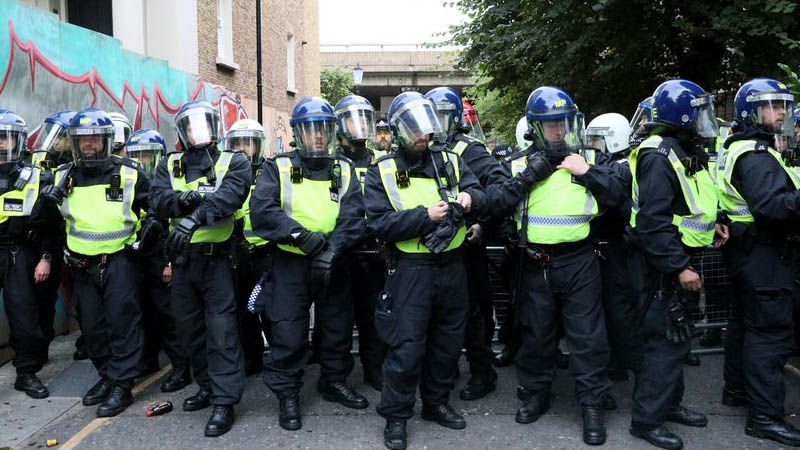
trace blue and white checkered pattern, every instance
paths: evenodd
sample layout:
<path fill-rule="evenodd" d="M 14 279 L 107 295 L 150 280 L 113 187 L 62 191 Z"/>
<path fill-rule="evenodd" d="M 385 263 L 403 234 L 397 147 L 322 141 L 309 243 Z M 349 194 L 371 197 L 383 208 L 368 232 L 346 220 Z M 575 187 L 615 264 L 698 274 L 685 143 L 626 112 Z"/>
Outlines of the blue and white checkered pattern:
<path fill-rule="evenodd" d="M 580 225 L 589 222 L 592 216 L 564 216 L 560 217 L 554 216 L 555 217 L 545 216 L 529 216 L 528 219 L 529 224 L 547 226 L 569 226 Z"/>

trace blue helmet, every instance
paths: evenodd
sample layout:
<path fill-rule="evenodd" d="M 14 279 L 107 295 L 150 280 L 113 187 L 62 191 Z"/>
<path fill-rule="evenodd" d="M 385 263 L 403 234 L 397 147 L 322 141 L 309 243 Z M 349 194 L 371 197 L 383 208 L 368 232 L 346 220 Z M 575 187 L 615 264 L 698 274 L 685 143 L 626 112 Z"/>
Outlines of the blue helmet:
<path fill-rule="evenodd" d="M 765 78 L 755 78 L 743 84 L 737 92 L 734 99 L 734 120 L 742 126 L 755 129 L 765 133 L 790 137 L 794 135 L 794 121 L 786 117 L 793 114 L 794 98 L 785 84 L 773 79 Z"/>
<path fill-rule="evenodd" d="M 337 134 L 346 138 L 350 141 L 359 141 L 363 143 L 369 139 L 373 139 L 375 135 L 375 118 L 374 107 L 366 98 L 356 95 L 349 95 L 342 98 L 335 106 L 335 111 L 337 126 Z"/>
<path fill-rule="evenodd" d="M 23 118 L 14 112 L 6 109 L 0 109 L 0 163 L 5 163 L 17 161 L 22 153 L 25 149 L 28 129 L 26 123 Z"/>
<path fill-rule="evenodd" d="M 674 79 L 663 83 L 654 91 L 652 107 L 652 122 L 668 126 L 675 129 L 687 131 L 699 137 L 706 138 L 715 138 L 718 134 L 718 124 L 714 111 L 714 97 L 694 82 L 681 79 Z"/>
<path fill-rule="evenodd" d="M 68 129 L 68 133 L 72 146 L 73 159 L 78 167 L 93 168 L 104 165 L 113 147 L 113 139 L 115 130 L 113 122 L 106 112 L 97 108 L 92 107 L 79 111 L 72 119 Z"/>
<path fill-rule="evenodd" d="M 548 86 L 536 88 L 529 96 L 526 104 L 525 115 L 533 141 L 535 146 L 544 150 L 552 160 L 557 161 L 564 158 L 567 154 L 575 152 L 582 147 L 583 115 L 579 111 L 577 106 L 566 92 L 558 87 Z"/>
<path fill-rule="evenodd" d="M 186 103 L 179 109 L 174 118 L 179 140 L 182 146 L 185 150 L 204 148 L 219 142 L 220 130 L 220 119 L 218 111 L 210 103 L 203 101 L 191 101 Z"/>
<path fill-rule="evenodd" d="M 70 110 L 64 110 L 54 113 L 46 119 L 36 134 L 36 138 L 32 146 L 31 151 L 46 151 L 61 159 L 71 157 L 71 144 L 67 132 L 70 123 L 77 112 Z"/>
<path fill-rule="evenodd" d="M 444 133 L 447 135 L 453 134 L 462 124 L 462 117 L 464 110 L 461 97 L 455 90 L 449 87 L 437 87 L 426 93 L 424 97 L 434 103 L 436 108 L 438 117 Z"/>
<path fill-rule="evenodd" d="M 140 129 L 132 133 L 125 144 L 127 157 L 139 162 L 144 170 L 148 175 L 153 176 L 155 169 L 160 161 L 166 154 L 166 143 L 162 136 L 158 131 L 151 129 Z"/>
<path fill-rule="evenodd" d="M 652 122 L 652 114 L 653 102 L 654 98 L 651 96 L 645 99 L 639 103 L 635 112 L 630 122 L 630 126 L 634 132 L 641 126 L 645 123 Z"/>
<path fill-rule="evenodd" d="M 388 118 L 391 130 L 398 142 L 399 147 L 411 150 L 421 151 L 426 148 L 434 136 L 442 135 L 443 131 L 437 116 L 435 105 L 430 101 L 417 92 L 404 92 L 394 98 L 388 112 Z"/>
<path fill-rule="evenodd" d="M 305 97 L 296 104 L 291 113 L 290 124 L 292 128 L 298 153 L 303 157 L 313 158 L 333 156 L 335 145 L 334 141 L 336 118 L 333 108 L 327 101 L 319 97 Z"/>

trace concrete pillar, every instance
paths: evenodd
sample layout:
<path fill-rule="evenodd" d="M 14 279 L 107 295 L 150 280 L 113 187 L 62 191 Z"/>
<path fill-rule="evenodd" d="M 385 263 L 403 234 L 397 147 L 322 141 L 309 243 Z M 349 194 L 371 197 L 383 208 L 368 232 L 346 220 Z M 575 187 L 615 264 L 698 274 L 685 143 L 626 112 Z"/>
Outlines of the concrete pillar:
<path fill-rule="evenodd" d="M 121 41 L 123 48 L 141 54 L 145 54 L 145 45 L 144 0 L 112 0 L 112 8 L 113 36 Z"/>

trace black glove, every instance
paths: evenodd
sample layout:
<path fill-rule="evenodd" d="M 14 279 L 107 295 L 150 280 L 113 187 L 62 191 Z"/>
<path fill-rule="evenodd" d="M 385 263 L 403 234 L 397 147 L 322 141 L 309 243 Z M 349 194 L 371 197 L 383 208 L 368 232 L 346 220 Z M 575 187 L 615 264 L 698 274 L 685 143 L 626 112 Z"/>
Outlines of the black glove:
<path fill-rule="evenodd" d="M 294 244 L 296 246 L 306 255 L 313 258 L 324 249 L 327 243 L 327 237 L 322 233 L 305 231 L 297 238 Z"/>
<path fill-rule="evenodd" d="M 458 202 L 450 202 L 448 210 L 444 219 L 438 223 L 436 228 L 421 239 L 422 244 L 426 246 L 433 254 L 438 254 L 443 252 L 450 244 L 458 231 L 462 221 L 463 215 L 463 208 Z"/>
<path fill-rule="evenodd" d="M 666 337 L 668 341 L 677 344 L 690 340 L 692 338 L 691 327 L 691 319 L 685 305 L 677 296 L 673 296 L 673 298 L 667 305 L 665 312 Z"/>
<path fill-rule="evenodd" d="M 41 194 L 45 200 L 55 204 L 60 205 L 63 203 L 63 199 L 68 195 L 65 189 L 59 186 L 55 185 L 48 185 L 42 189 Z"/>
<path fill-rule="evenodd" d="M 528 163 L 526 169 L 521 172 L 515 177 L 520 185 L 527 189 L 528 189 L 536 182 L 544 180 L 550 176 L 555 170 L 552 165 L 542 152 L 536 152 L 527 157 Z"/>
<path fill-rule="evenodd" d="M 138 241 L 133 244 L 134 250 L 138 252 L 146 252 L 155 247 L 160 237 L 163 230 L 163 226 L 159 220 L 151 216 L 146 216 L 140 232 Z"/>
<path fill-rule="evenodd" d="M 165 245 L 170 255 L 174 258 L 183 253 L 187 249 L 193 234 L 206 220 L 206 215 L 205 208 L 198 208 L 189 215 L 180 219 L 175 228 L 168 236 Z"/>
<path fill-rule="evenodd" d="M 178 205 L 181 211 L 185 214 L 191 212 L 201 204 L 203 199 L 201 195 L 197 191 L 192 190 L 186 191 L 181 194 L 178 200 Z"/>
<path fill-rule="evenodd" d="M 325 249 L 317 253 L 313 258 L 311 262 L 311 272 L 312 280 L 325 288 L 330 283 L 333 262 L 337 256 L 337 252 L 332 246 L 328 245 Z"/>

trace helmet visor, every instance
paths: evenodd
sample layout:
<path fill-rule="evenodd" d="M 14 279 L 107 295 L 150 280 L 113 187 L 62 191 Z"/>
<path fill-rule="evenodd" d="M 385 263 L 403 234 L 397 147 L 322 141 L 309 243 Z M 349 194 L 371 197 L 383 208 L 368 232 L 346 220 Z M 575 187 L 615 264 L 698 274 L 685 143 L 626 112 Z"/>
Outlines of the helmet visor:
<path fill-rule="evenodd" d="M 794 128 L 795 123 L 792 117 L 794 106 L 794 100 L 792 94 L 762 94 L 750 96 L 755 103 L 755 115 L 756 127 L 768 133 L 789 137 L 794 135 Z"/>
<path fill-rule="evenodd" d="M 128 140 L 132 132 L 131 127 L 127 124 L 120 121 L 113 121 L 114 127 L 114 136 L 113 141 L 114 149 L 118 150 L 122 148 Z"/>
<path fill-rule="evenodd" d="M 155 172 L 155 170 L 161 159 L 164 152 L 163 146 L 151 144 L 137 144 L 135 145 L 128 145 L 126 149 L 127 157 L 137 161 L 148 175 L 152 177 Z"/>
<path fill-rule="evenodd" d="M 342 134 L 349 140 L 354 141 L 364 141 L 371 139 L 375 136 L 375 128 L 374 113 L 372 109 L 360 106 L 352 106 L 335 111 Z"/>
<path fill-rule="evenodd" d="M 465 127 L 469 129 L 469 135 L 481 141 L 485 141 L 485 136 L 478 118 L 477 112 L 473 110 L 464 113 L 465 119 Z"/>
<path fill-rule="evenodd" d="M 713 96 L 706 95 L 691 101 L 691 105 L 696 108 L 696 116 L 694 124 L 694 130 L 697 135 L 704 138 L 716 138 L 719 134 L 719 127 L 714 110 Z"/>
<path fill-rule="evenodd" d="M 589 148 L 592 148 L 604 153 L 609 152 L 609 147 L 607 144 L 607 138 L 613 137 L 613 131 L 608 127 L 590 127 L 585 130 L 584 135 L 584 145 Z"/>
<path fill-rule="evenodd" d="M 529 123 L 535 143 L 556 158 L 565 156 L 570 153 L 575 153 L 581 148 L 582 144 L 583 124 L 582 115 L 575 113 L 562 118 L 535 120 Z"/>
<path fill-rule="evenodd" d="M 189 109 L 184 115 L 177 119 L 176 123 L 178 134 L 182 142 L 189 148 L 201 148 L 218 142 L 219 119 L 218 115 L 214 112 L 203 109 Z"/>
<path fill-rule="evenodd" d="M 27 133 L 20 128 L 22 127 L 10 126 L 0 126 L 0 163 L 6 163 L 19 160 L 21 154 L 24 148 L 26 136 Z"/>
<path fill-rule="evenodd" d="M 420 99 L 409 102 L 397 111 L 392 118 L 392 122 L 396 129 L 397 136 L 401 144 L 406 147 L 418 146 L 414 144 L 422 144 L 424 140 L 426 145 L 432 136 L 443 136 L 443 130 L 433 103 L 427 100 Z"/>
<path fill-rule="evenodd" d="M 641 106 L 639 106 L 636 111 L 630 123 L 631 129 L 635 130 L 652 121 L 652 109 Z"/>
<path fill-rule="evenodd" d="M 296 144 L 300 155 L 307 158 L 328 157 L 334 154 L 335 121 L 331 120 L 325 120 L 323 121 L 302 122 L 294 124 L 293 129 Z"/>
<path fill-rule="evenodd" d="M 50 152 L 56 155 L 60 155 L 71 152 L 69 140 L 67 136 L 67 129 L 60 124 L 45 122 L 40 129 L 33 146 L 32 150 L 37 151 L 45 151 Z"/>
<path fill-rule="evenodd" d="M 113 139 L 114 131 L 113 127 L 99 127 L 97 128 L 73 128 L 68 131 L 72 145 L 73 159 L 78 166 L 89 168 L 102 166 L 110 155 L 113 144 Z"/>
<path fill-rule="evenodd" d="M 442 135 L 445 135 L 452 130 L 455 125 L 456 106 L 449 102 L 444 101 L 435 103 L 436 113 L 437 111 L 437 117 L 442 129 Z M 436 135 L 437 139 L 441 137 Z"/>
<path fill-rule="evenodd" d="M 237 130 L 235 131 L 230 131 L 226 137 L 224 143 L 224 148 L 227 150 L 241 152 L 247 155 L 252 164 L 260 164 L 264 157 L 266 159 L 266 140 L 263 133 L 252 131 Z"/>

